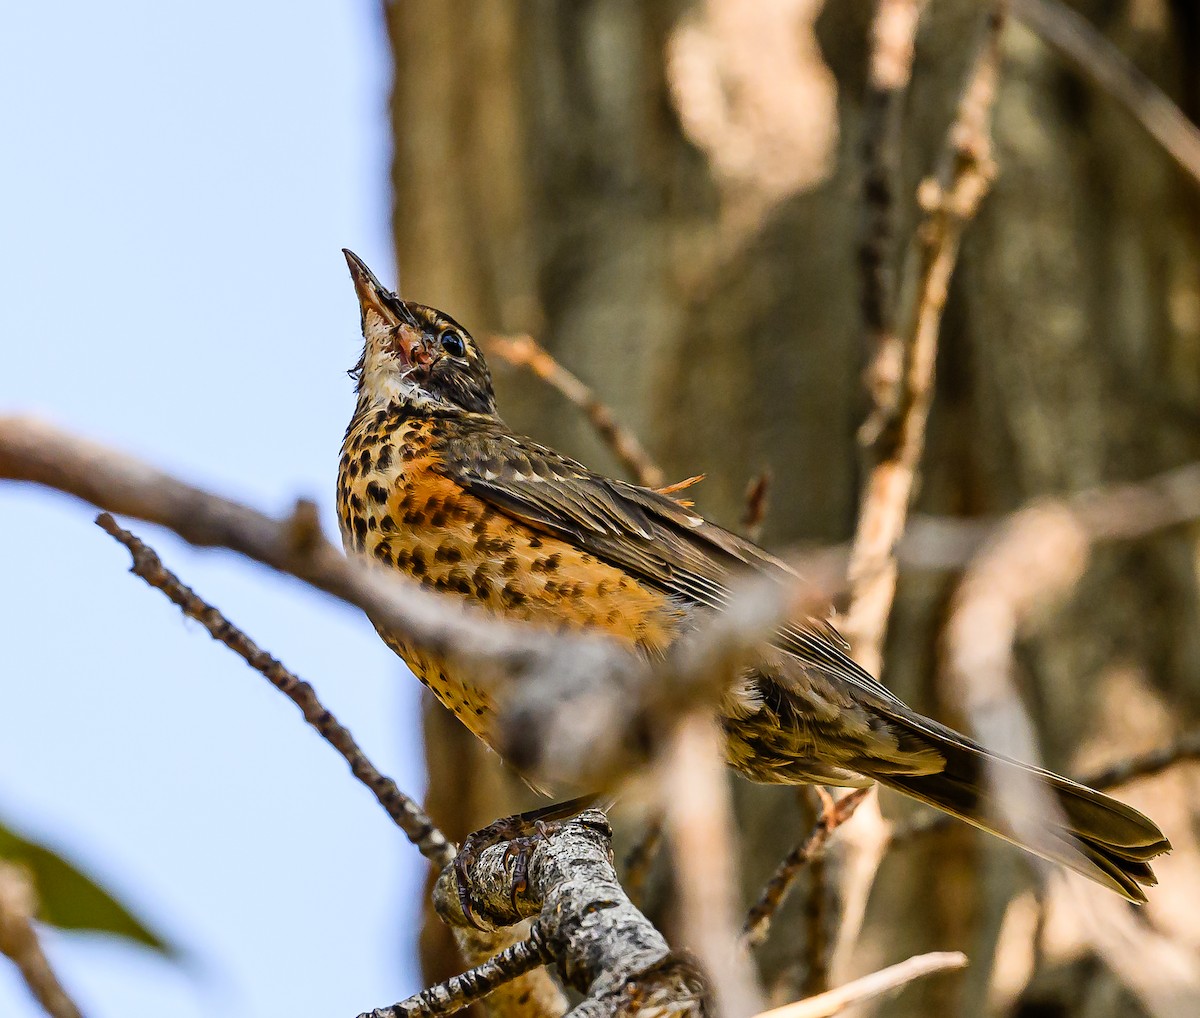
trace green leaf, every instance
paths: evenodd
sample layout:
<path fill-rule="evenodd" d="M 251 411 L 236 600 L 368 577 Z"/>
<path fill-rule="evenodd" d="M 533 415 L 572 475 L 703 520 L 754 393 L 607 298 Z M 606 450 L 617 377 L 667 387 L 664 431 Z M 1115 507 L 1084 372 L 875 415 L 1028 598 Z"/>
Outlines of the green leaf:
<path fill-rule="evenodd" d="M 180 950 L 148 927 L 107 891 L 54 852 L 17 834 L 0 822 L 0 859 L 20 865 L 28 871 L 36 889 L 39 920 L 62 929 L 100 931 L 138 942 L 168 957 L 180 958 Z"/>

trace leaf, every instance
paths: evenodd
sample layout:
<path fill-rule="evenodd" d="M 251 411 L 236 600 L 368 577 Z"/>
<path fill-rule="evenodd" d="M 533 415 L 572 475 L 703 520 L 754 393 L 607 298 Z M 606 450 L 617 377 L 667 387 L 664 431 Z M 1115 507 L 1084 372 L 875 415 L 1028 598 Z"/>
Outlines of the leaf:
<path fill-rule="evenodd" d="M 138 942 L 174 960 L 180 957 L 179 949 L 149 928 L 107 891 L 54 852 L 13 832 L 0 821 L 0 859 L 21 865 L 29 872 L 37 893 L 39 920 L 62 929 L 100 931 Z"/>

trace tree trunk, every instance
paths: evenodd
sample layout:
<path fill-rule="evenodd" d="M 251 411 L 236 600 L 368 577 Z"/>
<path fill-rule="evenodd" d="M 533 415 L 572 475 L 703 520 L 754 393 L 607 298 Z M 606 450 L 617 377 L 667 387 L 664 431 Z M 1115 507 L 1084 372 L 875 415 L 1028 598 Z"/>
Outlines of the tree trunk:
<path fill-rule="evenodd" d="M 736 528 L 748 483 L 765 467 L 774 478 L 764 544 L 844 541 L 853 531 L 857 499 L 862 331 L 856 251 L 862 219 L 860 150 L 867 32 L 873 5 L 863 0 L 796 0 L 760 6 L 734 2 L 404 0 L 386 6 L 395 67 L 395 237 L 404 295 L 445 308 L 476 334 L 531 332 L 640 434 L 672 478 L 708 474 L 690 494 L 707 515 Z M 917 508 L 972 516 L 1010 511 L 1032 497 L 1138 477 L 1200 455 L 1200 211 L 1196 185 L 1176 169 L 1136 123 L 1019 24 L 1010 25 L 995 128 L 999 180 L 970 231 L 943 327 L 937 389 Z M 1195 534 L 1177 533 L 1100 553 L 1076 593 L 1022 649 L 1022 685 L 1049 766 L 1068 771 L 1158 743 L 1196 714 L 1200 690 Z M 929 949 L 965 949 L 974 963 L 965 975 L 925 981 L 888 1006 L 888 1014 L 981 1014 L 989 998 L 1013 1004 L 1027 977 L 992 971 L 990 959 L 1014 890 L 1030 882 L 1014 851 L 959 828 L 892 850 L 880 872 L 856 963 L 864 968 Z M 905 125 L 899 237 L 912 235 L 917 183 L 932 167 L 961 84 L 980 7 L 974 0 L 935 0 L 922 23 Z M 431 812 L 452 838 L 535 802 L 530 793 L 436 704 L 425 718 Z M 1200 26 L 1186 3 L 1080 4 L 1186 111 L 1200 110 Z M 888 643 L 885 680 L 916 707 L 956 724 L 938 695 L 935 650 L 953 577 L 903 576 Z M 576 411 L 528 376 L 494 365 L 501 409 L 509 423 L 603 470 L 619 468 Z M 747 894 L 752 894 L 812 820 L 803 796 L 737 781 Z M 819 981 L 809 941 L 828 936 L 828 921 L 800 887 L 759 956 L 766 986 L 784 1000 Z M 1128 789 L 1128 801 L 1152 809 L 1181 850 L 1161 868 L 1162 881 L 1197 879 L 1184 776 L 1175 774 Z M 427 979 L 440 979 L 461 967 L 436 919 L 421 941 Z M 1065 993 L 1059 1015 L 1117 1015 L 1117 995 Z M 1152 919 L 1194 943 L 1200 934 L 1164 895 L 1148 908 Z M 1035 992 L 1058 993 L 1047 975 Z M 1047 972 L 1065 959 L 1048 950 Z M 886 814 L 908 810 L 887 797 Z"/>

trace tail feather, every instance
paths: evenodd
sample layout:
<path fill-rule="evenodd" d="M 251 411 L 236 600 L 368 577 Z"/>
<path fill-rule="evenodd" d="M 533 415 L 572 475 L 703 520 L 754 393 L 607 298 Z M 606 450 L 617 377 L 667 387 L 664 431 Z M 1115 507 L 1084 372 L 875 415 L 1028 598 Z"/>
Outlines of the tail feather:
<path fill-rule="evenodd" d="M 1149 862 L 1172 848 L 1160 829 L 1142 813 L 1100 792 L 1056 774 L 987 751 L 947 728 L 919 719 L 910 734 L 933 744 L 946 761 L 943 771 L 919 774 L 867 773 L 882 783 L 1009 841 L 1034 854 L 1067 867 L 1139 903 L 1147 900 L 1143 888 L 1157 883 Z M 994 790 L 1009 782 L 1016 788 L 1036 781 L 1035 794 L 998 800 Z M 1049 791 L 1058 810 L 1046 810 L 1036 787 Z M 889 718 L 892 723 L 909 719 Z"/>

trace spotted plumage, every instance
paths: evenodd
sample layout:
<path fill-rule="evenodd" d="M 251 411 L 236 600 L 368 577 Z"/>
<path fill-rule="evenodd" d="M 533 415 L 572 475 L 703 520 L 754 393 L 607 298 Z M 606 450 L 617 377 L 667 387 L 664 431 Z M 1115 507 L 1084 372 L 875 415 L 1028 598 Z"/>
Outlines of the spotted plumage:
<path fill-rule="evenodd" d="M 402 300 L 384 288 L 357 257 L 346 252 L 361 305 L 364 353 L 355 369 L 358 403 L 344 440 L 338 480 L 338 514 L 346 548 L 505 618 L 559 628 L 606 632 L 649 656 L 657 655 L 700 617 L 725 606 L 733 575 L 748 570 L 787 579 L 792 575 L 784 563 L 663 494 L 602 475 L 507 428 L 497 413 L 490 375 L 480 349 L 461 325 L 437 310 Z M 782 626 L 771 646 L 720 705 L 728 761 L 743 774 L 760 782 L 860 785 L 877 780 L 1064 864 L 1136 901 L 1145 899 L 1140 885 L 1155 882 L 1148 862 L 1170 846 L 1152 821 L 1116 800 L 1050 773 L 995 756 L 954 731 L 911 710 L 847 656 L 847 646 L 825 620 L 805 619 Z M 1036 780 L 1054 791 L 1067 826 L 1033 838 L 1025 826 L 1003 830 L 986 809 L 986 767 Z M 443 703 L 485 741 L 492 742 L 494 705 L 480 688 L 425 649 L 408 645 L 385 632 L 381 635 Z"/>

